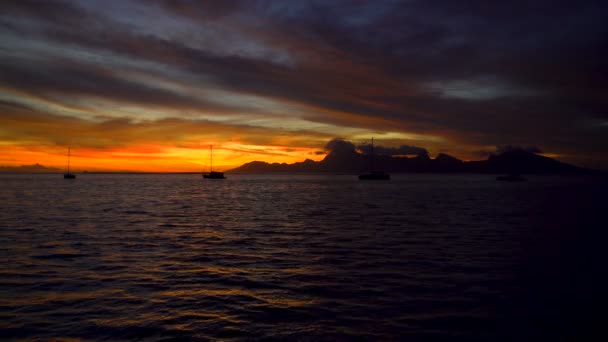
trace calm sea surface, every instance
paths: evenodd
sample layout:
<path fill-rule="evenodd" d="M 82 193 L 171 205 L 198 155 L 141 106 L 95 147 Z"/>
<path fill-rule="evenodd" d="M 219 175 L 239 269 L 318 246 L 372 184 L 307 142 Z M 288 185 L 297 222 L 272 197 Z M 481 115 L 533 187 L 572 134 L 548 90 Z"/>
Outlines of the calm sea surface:
<path fill-rule="evenodd" d="M 606 319 L 608 253 L 606 216 L 608 203 L 605 183 L 591 177 L 531 177 L 523 183 L 496 182 L 490 175 L 397 175 L 389 182 L 359 182 L 354 176 L 252 175 L 231 175 L 225 180 L 204 180 L 198 175 L 123 175 L 79 174 L 75 181 L 63 180 L 61 175 L 4 175 L 0 176 L 0 339 L 165 340 L 255 339 L 310 340 L 586 340 L 594 338 Z"/>

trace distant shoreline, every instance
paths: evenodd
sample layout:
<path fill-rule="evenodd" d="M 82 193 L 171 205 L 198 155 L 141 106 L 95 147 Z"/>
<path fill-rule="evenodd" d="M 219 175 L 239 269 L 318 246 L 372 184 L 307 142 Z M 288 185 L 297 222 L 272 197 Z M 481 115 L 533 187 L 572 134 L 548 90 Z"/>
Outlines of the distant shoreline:
<path fill-rule="evenodd" d="M 330 171 L 324 172 L 271 171 L 267 172 L 226 172 L 225 175 L 313 175 L 352 176 L 356 176 L 360 174 L 355 172 L 334 172 Z M 118 171 L 114 172 L 111 171 L 107 172 L 72 172 L 78 175 L 201 175 L 201 172 L 122 172 Z M 412 174 L 443 175 L 492 175 L 503 174 L 503 172 L 427 172 L 405 171 L 393 172 L 391 174 L 400 175 Z M 589 170 L 588 172 L 582 173 L 521 173 L 525 175 L 552 176 L 586 176 L 593 175 L 608 176 L 608 171 L 596 170 Z M 0 175 L 62 175 L 64 172 L 36 172 L 0 171 Z"/>

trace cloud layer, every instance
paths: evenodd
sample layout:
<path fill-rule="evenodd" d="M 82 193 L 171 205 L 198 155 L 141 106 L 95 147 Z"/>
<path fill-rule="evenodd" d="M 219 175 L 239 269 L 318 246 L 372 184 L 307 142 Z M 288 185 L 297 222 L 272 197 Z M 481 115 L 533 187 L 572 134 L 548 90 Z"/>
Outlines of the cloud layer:
<path fill-rule="evenodd" d="M 128 150 L 134 146 L 153 145 L 171 150 L 213 142 L 225 147 L 225 157 L 244 151 L 272 151 L 276 161 L 314 156 L 330 137 L 341 136 L 356 142 L 374 137 L 397 151 L 421 145 L 432 153 L 449 152 L 464 158 L 474 158 L 479 151 L 502 145 L 535 146 L 564 160 L 587 166 L 608 168 L 608 99 L 605 95 L 608 53 L 606 16 L 608 7 L 605 2 L 512 1 L 507 3 L 435 1 L 322 1 L 300 2 L 274 1 L 119 1 L 12 1 L 0 3 L 0 138 L 3 145 L 32 149 L 76 143 L 83 148 Z M 14 161 L 27 165 L 38 160 Z"/>

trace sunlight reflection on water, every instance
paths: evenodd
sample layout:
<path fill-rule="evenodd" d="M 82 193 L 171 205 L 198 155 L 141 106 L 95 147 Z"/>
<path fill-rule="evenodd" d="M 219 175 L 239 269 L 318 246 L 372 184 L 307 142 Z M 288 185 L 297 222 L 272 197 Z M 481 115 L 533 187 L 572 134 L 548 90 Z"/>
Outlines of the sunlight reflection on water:
<path fill-rule="evenodd" d="M 497 183 L 492 176 L 395 175 L 390 182 L 373 183 L 359 182 L 354 176 L 232 175 L 225 181 L 205 181 L 198 175 L 87 175 L 80 175 L 76 181 L 66 181 L 55 175 L 1 175 L 0 252 L 5 263 L 1 270 L 0 337 L 13 338 L 151 339 L 184 338 L 194 340 L 237 338 L 321 339 L 429 339 L 461 337 L 465 339 L 511 338 L 525 336 L 556 337 L 563 333 L 558 323 L 569 320 L 568 310 L 581 309 L 577 303 L 595 293 L 569 289 L 572 300 L 553 301 L 569 285 L 569 271 L 578 272 L 577 259 L 569 258 L 590 245 L 586 239 L 597 232 L 605 203 L 599 200 L 597 180 L 587 178 L 531 177 L 529 182 L 514 184 Z M 558 328 L 549 330 L 535 323 L 549 316 Z M 552 284 L 549 292 L 542 286 Z"/>

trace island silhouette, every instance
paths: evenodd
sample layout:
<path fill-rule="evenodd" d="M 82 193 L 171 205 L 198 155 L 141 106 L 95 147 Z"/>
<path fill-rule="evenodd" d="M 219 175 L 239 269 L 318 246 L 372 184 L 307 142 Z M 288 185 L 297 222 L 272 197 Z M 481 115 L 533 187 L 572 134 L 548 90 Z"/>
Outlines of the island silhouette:
<path fill-rule="evenodd" d="M 541 150 L 509 146 L 498 148 L 496 153 L 490 153 L 486 160 L 464 161 L 445 153 L 440 153 L 434 158 L 430 157 L 428 151 L 424 148 L 404 145 L 398 148 L 376 146 L 373 159 L 375 169 L 390 173 L 475 173 L 515 175 L 522 174 L 601 174 L 606 175 L 604 171 L 591 170 L 565 163 L 556 160 L 539 154 Z M 253 161 L 242 165 L 236 168 L 225 171 L 225 173 L 332 173 L 357 174 L 370 171 L 370 145 L 361 145 L 357 146 L 348 141 L 340 139 L 333 139 L 326 144 L 326 157 L 319 161 L 307 160 L 290 164 L 284 163 L 269 163 L 262 161 Z M 61 169 L 54 167 L 47 167 L 37 163 L 32 165 L 10 166 L 0 166 L 0 173 L 60 173 Z M 88 173 L 155 173 L 151 172 L 117 170 L 115 171 L 94 171 Z M 197 172 L 178 172 L 182 173 L 199 173 Z"/>
<path fill-rule="evenodd" d="M 568 164 L 540 155 L 537 150 L 509 146 L 494 154 L 490 154 L 486 160 L 472 161 L 464 161 L 444 153 L 439 153 L 435 158 L 431 158 L 425 148 L 406 146 L 395 149 L 378 146 L 375 151 L 385 152 L 374 156 L 374 163 L 377 168 L 389 172 L 405 173 L 409 172 L 424 173 L 475 173 L 508 174 L 516 173 L 525 174 L 581 174 L 593 172 L 587 169 Z M 261 161 L 253 161 L 225 172 L 229 173 L 271 173 L 275 172 L 294 173 L 358 173 L 365 170 L 369 167 L 369 152 L 366 148 L 367 145 L 357 146 L 347 140 L 333 139 L 325 146 L 328 152 L 324 159 L 320 161 L 307 160 L 290 164 L 284 163 L 269 163 Z"/>
<path fill-rule="evenodd" d="M 11 166 L 0 166 L 0 172 L 13 173 L 58 173 L 62 171 L 61 169 L 53 167 L 47 167 L 37 163 L 29 165 Z"/>

